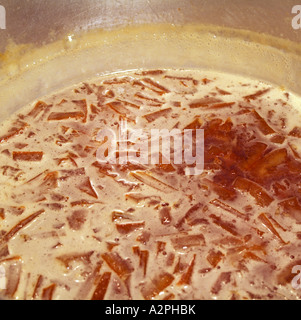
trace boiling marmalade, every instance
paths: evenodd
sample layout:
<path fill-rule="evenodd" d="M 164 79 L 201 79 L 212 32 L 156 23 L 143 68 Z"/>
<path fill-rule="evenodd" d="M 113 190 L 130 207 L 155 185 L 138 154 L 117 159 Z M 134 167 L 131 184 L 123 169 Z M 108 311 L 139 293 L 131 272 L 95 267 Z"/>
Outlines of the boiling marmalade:
<path fill-rule="evenodd" d="M 0 136 L 0 265 L 5 271 L 5 288 L 0 290 L 0 297 L 7 299 L 119 299 L 195 299 L 300 299 L 300 292 L 292 287 L 292 267 L 301 264 L 301 154 L 300 99 L 293 94 L 266 83 L 233 75 L 195 70 L 137 70 L 119 74 L 108 75 L 80 84 L 39 100 L 21 110 L 2 125 Z M 109 128 L 118 133 L 121 121 L 126 121 L 130 131 L 141 128 L 146 132 L 154 128 L 204 130 L 204 171 L 199 175 L 185 175 L 185 164 L 164 161 L 161 153 L 157 164 L 123 163 L 102 163 L 97 160 L 97 151 L 104 142 L 96 138 L 100 129 Z M 131 141 L 125 141 L 130 154 Z"/>

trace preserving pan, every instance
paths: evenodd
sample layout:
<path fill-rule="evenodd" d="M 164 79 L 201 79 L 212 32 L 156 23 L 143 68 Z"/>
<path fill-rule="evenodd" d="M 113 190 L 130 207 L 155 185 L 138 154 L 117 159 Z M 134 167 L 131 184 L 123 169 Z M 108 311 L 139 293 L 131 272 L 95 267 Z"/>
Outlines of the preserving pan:
<path fill-rule="evenodd" d="M 106 73 L 141 68 L 199 68 L 226 71 L 263 79 L 277 84 L 297 93 L 301 93 L 301 84 L 298 78 L 301 73 L 301 29 L 298 29 L 298 7 L 295 0 L 270 0 L 264 1 L 252 0 L 80 0 L 50 1 L 46 0 L 1 0 L 1 9 L 2 28 L 5 21 L 5 29 L 0 29 L 0 50 L 1 54 L 0 81 L 0 122 L 24 105 L 57 89 Z"/>
<path fill-rule="evenodd" d="M 0 8 L 0 123 L 24 106 L 59 89 L 106 74 L 138 69 L 157 69 L 162 68 L 214 70 L 228 72 L 266 81 L 301 95 L 301 16 L 300 8 L 295 0 L 268 0 L 264 1 L 252 0 L 72 0 L 51 1 L 47 0 L 1 0 Z"/>

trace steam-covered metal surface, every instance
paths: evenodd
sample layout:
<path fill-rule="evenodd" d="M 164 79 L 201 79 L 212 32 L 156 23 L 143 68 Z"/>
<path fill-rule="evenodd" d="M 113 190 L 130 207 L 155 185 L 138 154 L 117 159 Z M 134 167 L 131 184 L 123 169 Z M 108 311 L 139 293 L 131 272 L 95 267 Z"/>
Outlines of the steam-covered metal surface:
<path fill-rule="evenodd" d="M 61 1 L 35 0 L 24 1 L 16 0 L 3 0 L 0 4 L 6 8 L 7 24 L 7 29 L 0 32 L 0 50 L 3 50 L 8 39 L 12 39 L 17 43 L 30 43 L 41 44 L 56 40 L 70 32 L 78 32 L 98 28 L 109 28 L 140 23 L 172 23 L 179 24 L 196 23 L 209 24 L 266 33 L 299 42 L 301 41 L 301 32 L 292 28 L 291 23 L 293 17 L 292 8 L 297 2 L 293 0 L 280 1 L 270 0 L 265 1 L 233 0 L 138 0 L 65 0 Z"/>

